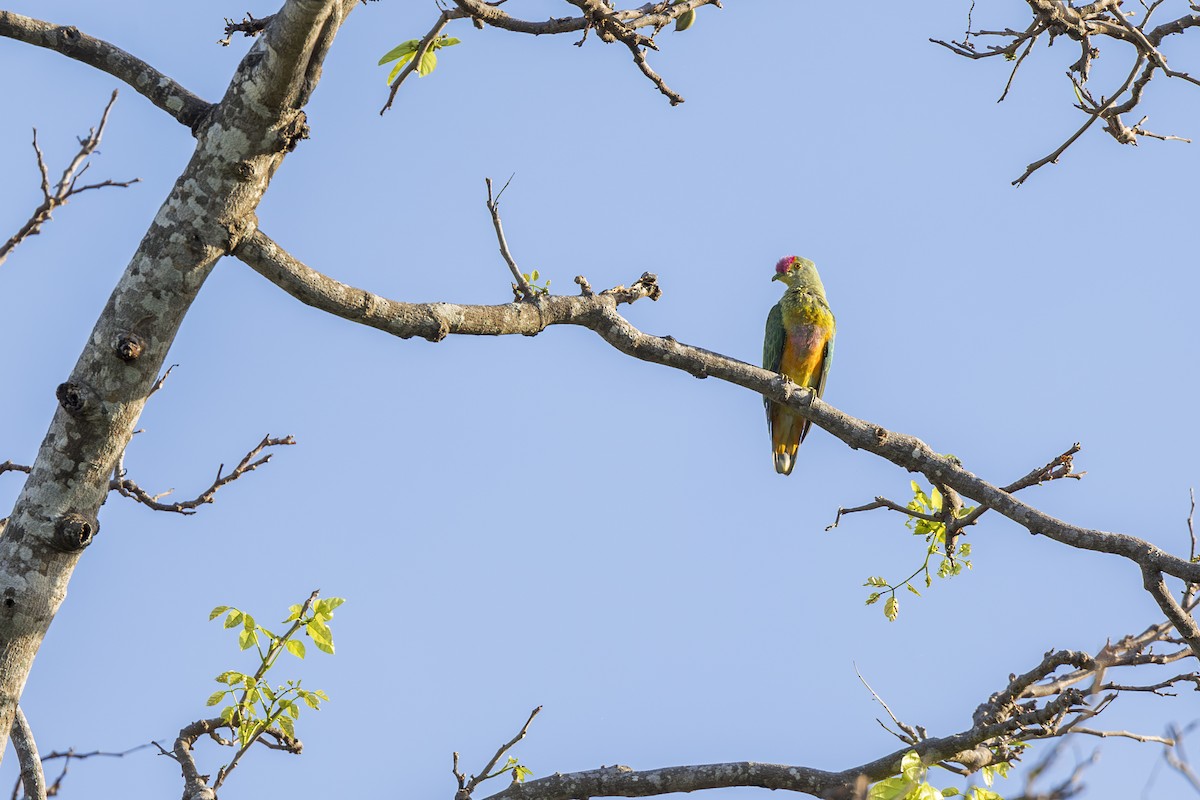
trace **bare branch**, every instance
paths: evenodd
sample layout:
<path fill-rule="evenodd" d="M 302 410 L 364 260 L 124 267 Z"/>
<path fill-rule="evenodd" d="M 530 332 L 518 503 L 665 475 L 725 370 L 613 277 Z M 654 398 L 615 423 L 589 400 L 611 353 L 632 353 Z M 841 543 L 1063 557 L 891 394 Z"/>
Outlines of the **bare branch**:
<path fill-rule="evenodd" d="M 56 51 L 114 76 L 123 81 L 180 122 L 193 130 L 210 109 L 210 104 L 142 60 L 107 42 L 92 37 L 71 26 L 60 26 L 0 9 L 0 35 Z"/>
<path fill-rule="evenodd" d="M 230 46 L 234 33 L 241 33 L 247 38 L 254 38 L 262 32 L 275 16 L 273 14 L 256 19 L 248 11 L 242 21 L 236 22 L 229 18 L 225 18 L 224 38 L 217 41 L 223 46 Z"/>
<path fill-rule="evenodd" d="M 532 711 L 524 724 L 516 735 L 506 743 L 500 746 L 490 760 L 478 775 L 472 775 L 469 779 L 458 770 L 459 755 L 456 751 L 453 755 L 453 763 L 452 770 L 458 784 L 458 790 L 455 796 L 456 800 L 468 800 L 478 785 L 485 781 L 496 777 L 505 771 L 504 769 L 497 773 L 492 772 L 499 760 L 527 735 L 529 727 L 536 716 L 542 710 L 542 706 L 538 706 Z M 513 770 L 514 785 L 517 781 L 517 773 Z"/>
<path fill-rule="evenodd" d="M 139 178 L 121 182 L 109 180 L 82 186 L 77 185 L 78 179 L 91 164 L 85 163 L 101 142 L 110 111 L 118 96 L 115 89 L 103 112 L 98 126 L 89 130 L 87 137 L 79 139 L 80 149 L 65 169 L 55 188 L 51 190 L 47 166 L 37 140 L 37 129 L 33 133 L 33 146 L 41 179 L 40 186 L 44 199 L 26 223 L 6 242 L 0 246 L 0 265 L 2 265 L 15 247 L 28 237 L 38 235 L 43 224 L 51 219 L 53 211 L 67 203 L 71 197 L 89 190 L 110 187 L 127 187 L 139 182 Z"/>
<path fill-rule="evenodd" d="M 17 707 L 11 733 L 11 739 L 20 764 L 20 782 L 24 789 L 26 800 L 46 800 L 47 792 L 41 760 L 32 731 L 22 709 Z M 16 796 L 16 786 L 12 794 Z"/>
<path fill-rule="evenodd" d="M 158 499 L 169 494 L 172 490 L 156 495 L 150 495 L 133 481 L 122 474 L 111 479 L 109 489 L 134 500 L 154 510 L 192 515 L 199 506 L 213 502 L 216 492 L 226 485 L 268 463 L 272 457 L 271 453 L 258 457 L 268 447 L 286 446 L 297 444 L 292 436 L 273 438 L 268 435 L 260 443 L 250 450 L 230 473 L 223 475 L 224 464 L 220 465 L 213 483 L 203 492 L 194 499 L 172 503 L 161 503 Z"/>
<path fill-rule="evenodd" d="M 592 296 L 539 296 L 535 302 L 488 306 L 466 306 L 443 303 L 411 304 L 397 302 L 339 283 L 297 261 L 259 230 L 240 243 L 234 254 L 299 300 L 347 319 L 406 338 L 418 335 L 435 342 L 452 333 L 476 335 L 535 334 L 556 323 L 588 326 L 619 351 L 638 359 L 663 365 L 701 377 L 711 376 L 743 387 L 790 408 L 855 449 L 864 449 L 912 472 L 920 472 L 936 484 L 945 485 L 977 503 L 988 506 L 1032 532 L 1075 548 L 1118 555 L 1145 567 L 1189 581 L 1200 581 L 1200 565 L 1170 554 L 1138 537 L 1074 526 L 1037 509 L 971 473 L 954 459 L 936 453 L 921 440 L 845 414 L 781 375 L 674 339 L 644 334 L 616 312 L 619 304 L 661 295 L 655 275 L 646 274 L 630 288 L 621 286 Z"/>
<path fill-rule="evenodd" d="M 484 178 L 487 189 L 487 207 L 491 216 L 501 254 L 509 268 L 515 281 L 513 287 L 515 299 L 533 300 L 537 294 L 532 288 L 524 275 L 520 270 L 509 250 L 499 213 L 499 198 L 508 187 L 512 179 L 512 175 L 493 199 L 491 178 Z"/>

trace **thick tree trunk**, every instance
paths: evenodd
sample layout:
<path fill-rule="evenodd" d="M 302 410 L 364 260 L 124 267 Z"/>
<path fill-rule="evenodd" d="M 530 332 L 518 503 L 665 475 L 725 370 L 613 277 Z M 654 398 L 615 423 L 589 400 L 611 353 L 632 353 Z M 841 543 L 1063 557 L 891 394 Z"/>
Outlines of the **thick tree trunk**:
<path fill-rule="evenodd" d="M 0 755 L 35 655 L 66 593 L 67 585 L 82 552 L 98 531 L 97 512 L 107 493 L 110 476 L 129 439 L 184 316 L 216 262 L 256 229 L 255 209 L 283 158 L 307 132 L 302 108 L 319 79 L 322 60 L 342 20 L 358 0 L 288 0 L 240 64 L 223 100 L 210 108 L 192 127 L 198 141 L 194 155 L 159 211 L 105 307 L 69 379 L 57 391 L 59 407 L 0 541 Z"/>

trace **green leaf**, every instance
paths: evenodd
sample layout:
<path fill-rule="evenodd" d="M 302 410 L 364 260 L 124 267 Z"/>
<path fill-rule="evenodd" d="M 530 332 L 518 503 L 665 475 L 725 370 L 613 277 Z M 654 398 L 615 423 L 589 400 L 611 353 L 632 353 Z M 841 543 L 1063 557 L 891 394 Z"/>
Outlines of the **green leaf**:
<path fill-rule="evenodd" d="M 206 706 L 214 706 L 221 702 L 228 690 L 223 690 L 212 693 L 206 702 Z"/>
<path fill-rule="evenodd" d="M 219 716 L 226 724 L 231 724 L 235 711 L 235 706 L 228 706 L 222 709 Z"/>
<path fill-rule="evenodd" d="M 316 690 L 311 693 L 314 694 L 320 698 L 325 701 L 329 701 L 329 696 L 322 690 Z"/>
<path fill-rule="evenodd" d="M 867 800 L 899 800 L 907 795 L 911 782 L 902 776 L 896 776 L 876 783 L 870 789 L 867 796 Z"/>
<path fill-rule="evenodd" d="M 320 702 L 316 695 L 312 693 L 305 692 L 302 696 L 303 700 L 310 708 L 319 709 Z"/>
<path fill-rule="evenodd" d="M 297 604 L 289 606 L 289 615 L 283 622 L 285 623 L 294 621 L 299 619 L 302 610 L 302 606 Z"/>
<path fill-rule="evenodd" d="M 922 783 L 908 796 L 912 800 L 942 800 L 943 796 L 939 790 L 927 783 Z"/>
<path fill-rule="evenodd" d="M 437 47 L 447 47 L 456 45 L 461 43 L 460 39 L 453 37 L 443 36 L 435 43 Z"/>
<path fill-rule="evenodd" d="M 906 586 L 909 591 L 913 594 L 919 597 L 921 596 L 920 593 L 911 583 L 907 583 Z"/>
<path fill-rule="evenodd" d="M 210 612 L 209 621 L 211 621 L 221 614 L 228 610 L 231 607 L 227 606 L 217 606 Z"/>
<path fill-rule="evenodd" d="M 514 779 L 516 782 L 523 783 L 525 779 L 533 774 L 531 769 L 523 765 L 518 764 L 514 768 Z"/>
<path fill-rule="evenodd" d="M 280 715 L 275 721 L 279 728 L 290 738 L 295 739 L 294 723 L 291 717 Z"/>
<path fill-rule="evenodd" d="M 328 619 L 332 616 L 332 612 L 341 605 L 345 603 L 345 599 L 337 597 L 319 599 L 315 605 L 316 610 Z"/>
<path fill-rule="evenodd" d="M 291 654 L 303 660 L 305 656 L 305 647 L 302 641 L 291 639 L 285 643 L 285 649 Z"/>
<path fill-rule="evenodd" d="M 417 50 L 420 43 L 420 39 L 412 39 L 404 42 L 390 50 L 382 56 L 378 62 L 378 65 L 383 65 L 402 56 L 409 55 L 405 61 L 410 60 Z"/>
<path fill-rule="evenodd" d="M 395 80 L 397 75 L 401 72 L 405 65 L 415 57 L 415 52 L 413 52 L 401 57 L 401 58 L 390 71 L 386 81 L 389 84 Z"/>
<path fill-rule="evenodd" d="M 867 579 L 866 583 L 862 585 L 867 586 L 884 587 L 888 586 L 888 582 L 883 577 L 873 576 Z"/>
<path fill-rule="evenodd" d="M 233 670 L 224 672 L 217 676 L 214 680 L 231 686 L 244 680 L 246 676 L 242 673 Z"/>
<path fill-rule="evenodd" d="M 955 787 L 948 787 L 941 790 L 943 797 L 947 797 L 958 796 L 962 793 Z"/>
<path fill-rule="evenodd" d="M 247 630 L 252 630 L 256 628 L 255 620 L 249 613 L 243 615 L 243 627 Z"/>
<path fill-rule="evenodd" d="M 893 595 L 885 602 L 884 611 L 886 618 L 890 621 L 894 621 L 897 619 L 899 606 L 898 599 Z"/>
<path fill-rule="evenodd" d="M 902 773 L 906 779 L 914 783 L 917 783 L 923 780 L 924 772 L 924 766 L 918 753 L 914 750 L 909 750 L 902 759 L 901 766 Z"/>
<path fill-rule="evenodd" d="M 241 650 L 245 650 L 256 644 L 257 640 L 256 632 L 251 629 L 243 629 L 239 635 L 239 646 Z"/>
<path fill-rule="evenodd" d="M 430 74 L 437 67 L 437 57 L 431 47 L 422 57 L 417 71 L 420 77 L 424 77 Z"/>
<path fill-rule="evenodd" d="M 285 702 L 284 708 L 285 712 L 293 719 L 298 719 L 300 712 L 298 705 L 294 702 L 289 700 Z"/>
<path fill-rule="evenodd" d="M 227 629 L 235 627 L 241 622 L 242 617 L 242 613 L 236 609 L 231 609 L 225 621 L 224 626 Z"/>
<path fill-rule="evenodd" d="M 864 605 L 871 605 L 878 601 L 881 597 L 881 593 L 877 592 L 872 592 L 868 597 Z"/>
<path fill-rule="evenodd" d="M 968 800 L 1004 800 L 1001 795 L 991 790 L 980 787 L 973 787 L 972 791 L 967 796 Z"/>

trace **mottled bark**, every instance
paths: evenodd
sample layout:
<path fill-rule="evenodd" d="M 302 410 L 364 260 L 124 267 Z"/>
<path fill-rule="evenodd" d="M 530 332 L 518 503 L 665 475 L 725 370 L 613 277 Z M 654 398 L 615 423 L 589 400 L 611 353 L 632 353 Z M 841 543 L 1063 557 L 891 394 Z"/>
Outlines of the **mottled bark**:
<path fill-rule="evenodd" d="M 69 379 L 57 388 L 59 407 L 0 541 L 0 751 L 12 723 L 17 703 L 41 641 L 66 594 L 67 583 L 82 552 L 99 530 L 95 516 L 108 490 L 110 478 L 183 319 L 215 263 L 255 230 L 255 209 L 282 159 L 307 133 L 302 107 L 319 78 L 321 61 L 341 21 L 358 0 L 289 0 L 243 59 L 223 99 L 195 120 L 196 150 L 159 211 L 107 303 Z M 190 96 L 176 91 L 164 100 L 150 92 L 149 97 L 178 115 L 184 112 L 170 99 Z M 64 30 L 26 19 L 24 27 L 48 31 L 46 37 L 65 35 Z M 0 25 L 15 26 L 17 15 L 3 14 Z M 88 41 L 75 30 L 74 40 Z"/>

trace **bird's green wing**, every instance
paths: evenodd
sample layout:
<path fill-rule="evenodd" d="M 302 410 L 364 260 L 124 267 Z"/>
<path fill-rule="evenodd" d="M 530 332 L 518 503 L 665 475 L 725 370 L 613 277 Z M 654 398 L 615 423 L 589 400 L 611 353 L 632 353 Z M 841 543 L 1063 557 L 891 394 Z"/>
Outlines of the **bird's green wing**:
<path fill-rule="evenodd" d="M 835 332 L 831 332 L 824 349 L 821 368 L 818 380 L 815 389 L 818 397 L 823 397 L 824 392 L 833 356 L 834 346 Z"/>
<path fill-rule="evenodd" d="M 781 303 L 776 303 L 771 309 L 767 317 L 763 350 L 763 368 L 771 371 L 778 372 L 782 358 L 785 339 Z"/>
<path fill-rule="evenodd" d="M 763 350 L 763 368 L 777 373 L 782 359 L 785 340 L 785 334 L 781 304 L 777 302 L 769 312 L 766 323 Z M 769 412 L 770 404 L 764 397 L 764 402 Z"/>

